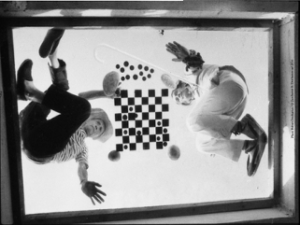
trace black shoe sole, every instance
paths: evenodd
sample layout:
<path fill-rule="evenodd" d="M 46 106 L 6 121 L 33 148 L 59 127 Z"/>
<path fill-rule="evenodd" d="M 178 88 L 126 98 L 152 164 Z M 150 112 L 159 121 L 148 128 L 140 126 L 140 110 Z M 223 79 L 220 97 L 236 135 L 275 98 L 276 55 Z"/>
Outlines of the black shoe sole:
<path fill-rule="evenodd" d="M 44 58 L 52 54 L 53 54 L 59 43 L 59 42 L 63 35 L 65 30 L 54 28 L 47 32 L 46 36 L 43 41 L 39 49 L 39 55 L 43 58 Z"/>
<path fill-rule="evenodd" d="M 23 62 L 20 66 L 17 73 L 17 93 L 18 99 L 22 100 L 27 101 L 27 99 L 25 95 L 25 86 L 24 82 L 25 80 L 29 81 L 33 81 L 31 74 L 31 71 L 33 63 L 32 60 L 28 59 L 27 59 L 23 61 Z"/>

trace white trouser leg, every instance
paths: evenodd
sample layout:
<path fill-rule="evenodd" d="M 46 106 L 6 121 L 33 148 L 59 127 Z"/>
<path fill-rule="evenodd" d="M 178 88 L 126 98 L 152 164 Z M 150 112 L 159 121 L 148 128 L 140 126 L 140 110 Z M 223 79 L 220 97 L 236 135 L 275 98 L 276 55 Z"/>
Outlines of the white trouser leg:
<path fill-rule="evenodd" d="M 187 123 L 191 131 L 197 132 L 196 141 L 196 146 L 198 150 L 211 154 L 216 154 L 221 155 L 234 161 L 238 161 L 243 147 L 244 140 L 230 140 L 231 135 L 231 131 L 234 126 L 243 112 L 246 104 L 246 96 L 244 88 L 235 82 L 233 81 L 228 81 L 221 84 L 217 87 L 209 91 L 203 96 L 200 98 L 198 103 L 190 114 L 187 120 Z"/>

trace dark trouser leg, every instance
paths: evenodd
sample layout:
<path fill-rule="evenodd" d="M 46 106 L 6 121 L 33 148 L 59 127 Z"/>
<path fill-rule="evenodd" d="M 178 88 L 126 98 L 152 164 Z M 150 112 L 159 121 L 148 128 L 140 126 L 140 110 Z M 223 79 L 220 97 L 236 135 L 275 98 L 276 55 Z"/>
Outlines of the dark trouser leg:
<path fill-rule="evenodd" d="M 33 156 L 42 158 L 49 157 L 63 150 L 70 138 L 81 125 L 87 120 L 90 115 L 91 108 L 90 103 L 86 100 L 62 90 L 52 85 L 47 91 L 41 106 L 36 103 L 31 103 L 26 116 L 24 116 L 22 132 L 25 147 Z M 61 114 L 49 120 L 46 120 L 47 115 L 43 113 L 42 107 L 47 107 Z M 31 124 L 31 120 L 36 122 Z"/>
<path fill-rule="evenodd" d="M 66 67 L 66 63 L 63 60 L 59 59 L 58 58 L 59 66 L 60 64 L 59 68 L 53 68 L 53 67 L 49 65 L 50 74 L 51 74 L 52 83 L 57 87 L 61 89 L 66 91 L 69 90 L 69 83 L 67 77 Z"/>

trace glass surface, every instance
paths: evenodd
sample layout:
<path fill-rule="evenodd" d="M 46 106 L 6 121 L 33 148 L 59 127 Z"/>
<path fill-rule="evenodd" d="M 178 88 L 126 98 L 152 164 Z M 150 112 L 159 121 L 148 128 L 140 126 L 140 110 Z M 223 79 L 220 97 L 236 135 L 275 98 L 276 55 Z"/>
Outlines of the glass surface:
<path fill-rule="evenodd" d="M 173 80 L 186 79 L 184 63 L 172 61 L 173 55 L 166 51 L 166 44 L 175 41 L 186 47 L 200 52 L 206 64 L 232 65 L 244 74 L 250 91 L 245 109 L 240 119 L 247 113 L 253 116 L 268 135 L 268 32 L 211 31 L 173 30 L 160 31 L 152 28 L 137 29 L 101 30 L 95 29 L 67 30 L 58 45 L 58 57 L 67 63 L 67 70 L 71 93 L 75 94 L 91 90 L 103 90 L 102 82 L 105 75 L 111 71 L 119 72 L 121 79 L 121 89 L 127 92 L 129 98 L 109 99 L 102 98 L 90 100 L 92 107 L 101 108 L 106 111 L 114 127 L 114 136 L 104 143 L 87 138 L 86 143 L 89 150 L 89 160 L 88 179 L 102 184 L 102 189 L 107 195 L 104 203 L 93 205 L 90 199 L 82 193 L 75 160 L 61 163 L 52 162 L 44 165 L 39 165 L 33 162 L 22 152 L 22 163 L 26 214 L 86 210 L 126 208 L 210 202 L 268 197 L 273 194 L 273 170 L 268 168 L 268 145 L 267 145 L 255 177 L 248 177 L 246 168 L 248 155 L 243 151 L 237 162 L 216 154 L 206 154 L 196 149 L 197 132 L 193 132 L 187 128 L 186 119 L 197 103 L 198 98 L 189 106 L 177 104 L 171 97 L 172 90 L 165 86 L 161 79 L 162 74 L 169 74 Z M 50 86 L 51 80 L 47 58 L 40 58 L 38 51 L 48 28 L 18 28 L 13 30 L 16 72 L 24 60 L 28 58 L 33 61 L 32 74 L 36 87 L 44 91 Z M 121 158 L 117 161 L 112 161 L 108 158 L 109 152 L 120 149 Z M 176 146 L 180 151 L 179 159 L 171 159 L 169 154 L 171 146 Z M 120 99 L 125 107 L 131 101 L 135 101 L 128 108 L 129 112 L 121 113 L 122 107 L 116 104 Z M 30 102 L 18 101 L 19 113 Z M 243 135 L 232 135 L 231 139 L 250 139 Z M 128 129 L 124 129 L 119 120 L 128 121 Z M 140 91 L 144 99 L 134 95 Z M 52 111 L 49 118 L 59 115 Z M 148 129 L 149 135 L 145 134 Z"/>

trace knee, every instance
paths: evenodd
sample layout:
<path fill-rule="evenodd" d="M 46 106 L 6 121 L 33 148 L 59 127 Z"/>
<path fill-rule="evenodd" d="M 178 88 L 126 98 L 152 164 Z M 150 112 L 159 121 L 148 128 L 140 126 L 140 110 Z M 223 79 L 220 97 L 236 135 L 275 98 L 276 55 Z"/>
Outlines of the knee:
<path fill-rule="evenodd" d="M 78 114 L 83 115 L 85 115 L 83 116 L 87 119 L 90 115 L 91 111 L 91 105 L 88 100 L 82 98 L 80 104 L 78 106 Z"/>
<path fill-rule="evenodd" d="M 196 132 L 204 129 L 203 123 L 203 119 L 201 115 L 197 115 L 191 114 L 187 117 L 186 122 L 187 126 L 191 131 Z"/>
<path fill-rule="evenodd" d="M 211 138 L 206 137 L 203 135 L 197 135 L 196 144 L 196 149 L 201 152 L 206 153 L 210 152 L 213 148 L 214 143 L 215 145 L 216 140 Z"/>

